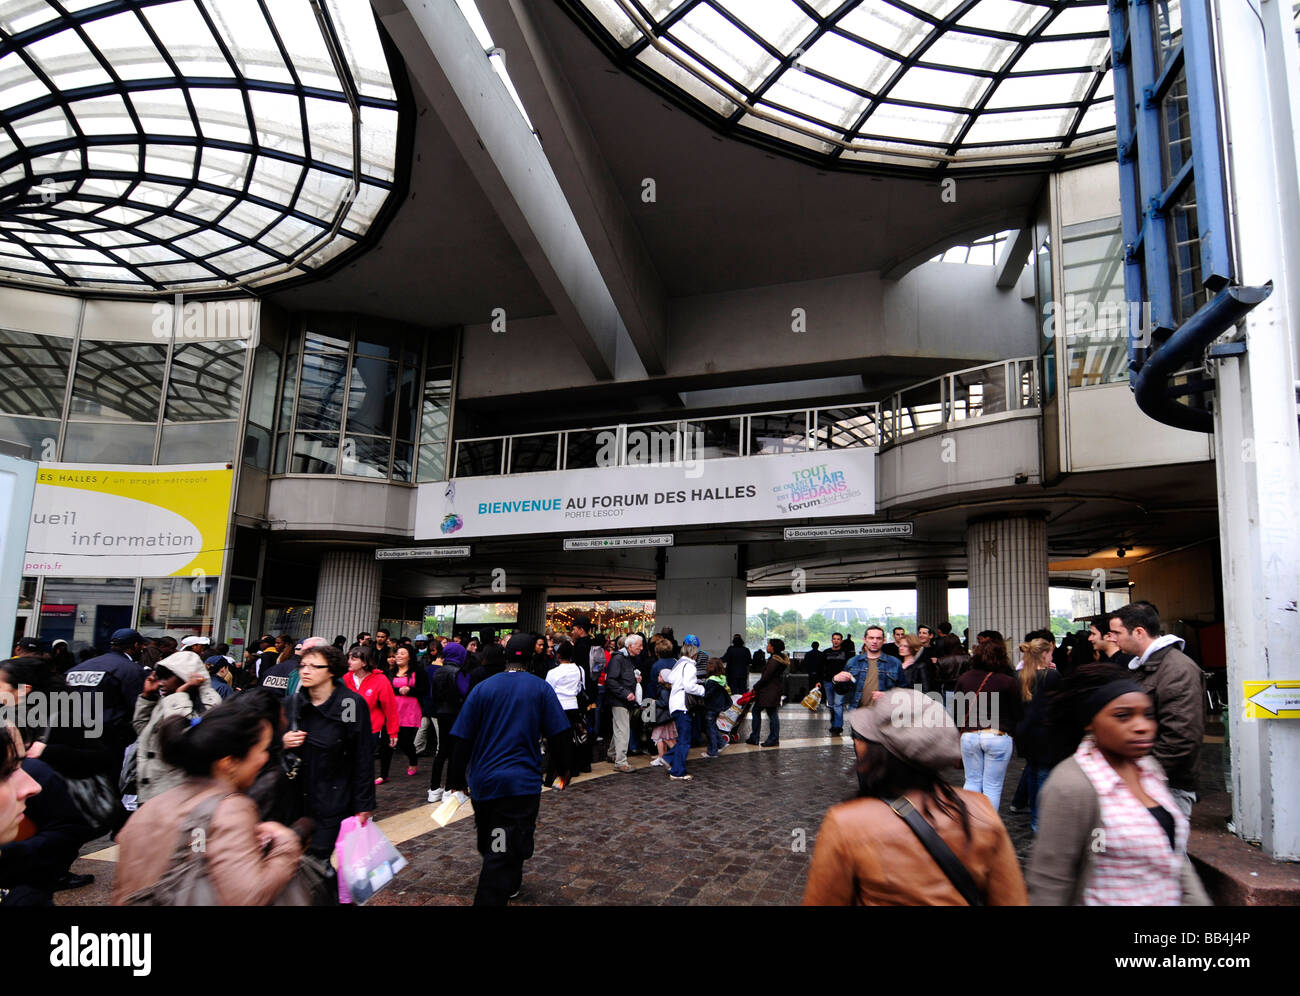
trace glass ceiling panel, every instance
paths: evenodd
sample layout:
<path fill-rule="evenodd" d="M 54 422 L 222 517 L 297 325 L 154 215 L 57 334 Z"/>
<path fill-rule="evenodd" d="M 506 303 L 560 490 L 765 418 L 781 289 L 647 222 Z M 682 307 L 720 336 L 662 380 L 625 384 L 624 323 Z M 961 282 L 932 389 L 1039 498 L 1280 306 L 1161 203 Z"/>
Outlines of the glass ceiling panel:
<path fill-rule="evenodd" d="M 1065 4 L 1008 0 L 716 0 L 559 0 L 620 65 L 641 78 L 653 79 L 734 135 L 762 135 L 764 146 L 784 145 L 805 159 L 811 150 L 822 164 L 905 163 L 915 170 L 1016 165 L 1034 169 L 1081 154 L 1104 156 L 1114 147 L 1113 103 L 1108 87 L 1087 95 L 1109 72 L 1109 27 L 1106 0 L 1078 0 Z M 1046 154 L 1026 155 L 1026 142 Z"/>
<path fill-rule="evenodd" d="M 0 117 L 11 129 L 0 134 L 0 278 L 66 288 L 159 292 L 219 290 L 309 275 L 325 261 L 356 249 L 389 200 L 398 175 L 399 101 L 372 9 L 356 0 L 322 0 L 319 20 L 309 0 L 149 0 L 3 0 L 0 6 Z M 353 104 L 360 124 L 359 147 L 354 148 Z"/>

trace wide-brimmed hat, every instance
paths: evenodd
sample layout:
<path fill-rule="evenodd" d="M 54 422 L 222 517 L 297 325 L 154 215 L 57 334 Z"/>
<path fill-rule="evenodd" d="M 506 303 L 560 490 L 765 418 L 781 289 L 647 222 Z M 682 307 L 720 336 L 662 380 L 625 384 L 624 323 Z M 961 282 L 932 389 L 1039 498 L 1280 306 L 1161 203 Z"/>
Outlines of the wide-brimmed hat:
<path fill-rule="evenodd" d="M 895 688 L 884 693 L 872 703 L 849 713 L 848 722 L 856 736 L 880 744 L 895 757 L 918 768 L 941 770 L 961 763 L 960 735 L 952 717 L 939 701 L 913 689 Z"/>

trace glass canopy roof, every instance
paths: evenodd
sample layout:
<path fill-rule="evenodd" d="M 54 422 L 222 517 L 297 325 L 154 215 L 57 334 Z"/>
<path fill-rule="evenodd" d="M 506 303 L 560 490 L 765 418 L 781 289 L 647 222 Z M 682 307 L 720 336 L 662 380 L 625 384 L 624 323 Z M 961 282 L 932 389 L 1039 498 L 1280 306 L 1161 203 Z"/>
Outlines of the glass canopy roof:
<path fill-rule="evenodd" d="M 212 292 L 307 276 L 356 246 L 382 211 L 397 179 L 399 103 L 370 3 L 345 0 L 0 0 L 0 279 L 72 289 Z"/>
<path fill-rule="evenodd" d="M 1034 169 L 1057 160 L 1113 150 L 1115 127 L 1106 0 L 561 0 L 578 21 L 623 65 L 728 132 L 832 166 L 885 169 Z"/>

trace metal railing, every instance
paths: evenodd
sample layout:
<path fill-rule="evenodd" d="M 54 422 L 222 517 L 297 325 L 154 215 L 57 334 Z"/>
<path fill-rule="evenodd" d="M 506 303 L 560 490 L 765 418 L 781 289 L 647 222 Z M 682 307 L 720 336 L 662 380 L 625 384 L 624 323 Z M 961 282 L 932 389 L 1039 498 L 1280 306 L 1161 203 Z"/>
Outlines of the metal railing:
<path fill-rule="evenodd" d="M 456 441 L 452 478 L 591 468 L 672 464 L 709 459 L 862 447 L 884 447 L 900 441 L 903 437 L 979 418 L 1035 411 L 1039 405 L 1037 360 L 1029 356 L 957 371 L 901 390 L 883 402 L 852 403 L 840 406 L 616 424 L 598 427 L 460 439 Z"/>

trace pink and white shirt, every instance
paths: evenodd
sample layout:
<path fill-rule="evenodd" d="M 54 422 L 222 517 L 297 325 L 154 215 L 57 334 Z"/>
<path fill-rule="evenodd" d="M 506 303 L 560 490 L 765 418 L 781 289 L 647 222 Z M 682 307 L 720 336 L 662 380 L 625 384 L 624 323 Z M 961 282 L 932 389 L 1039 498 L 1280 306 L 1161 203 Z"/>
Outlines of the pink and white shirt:
<path fill-rule="evenodd" d="M 1189 824 L 1169 794 L 1161 765 L 1149 756 L 1138 759 L 1140 784 L 1147 795 L 1173 816 L 1175 828 L 1173 848 L 1165 830 L 1127 786 L 1090 737 L 1085 737 L 1073 756 L 1096 791 L 1100 802 L 1101 826 L 1092 844 L 1095 870 L 1082 898 L 1085 906 L 1177 906 L 1182 900 L 1181 874 L 1189 835 Z"/>

